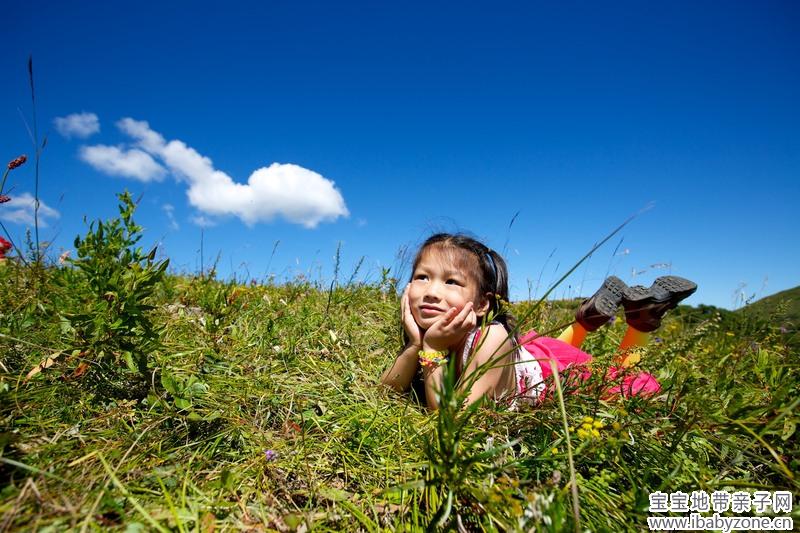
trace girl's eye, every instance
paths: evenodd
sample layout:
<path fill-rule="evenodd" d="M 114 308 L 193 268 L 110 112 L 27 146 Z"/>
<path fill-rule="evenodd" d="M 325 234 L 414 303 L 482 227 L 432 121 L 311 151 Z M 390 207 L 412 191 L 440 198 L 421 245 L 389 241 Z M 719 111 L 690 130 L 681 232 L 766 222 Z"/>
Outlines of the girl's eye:
<path fill-rule="evenodd" d="M 461 285 L 460 281 L 455 279 L 448 279 L 446 282 L 446 284 L 459 285 Z"/>
<path fill-rule="evenodd" d="M 423 280 L 423 281 L 428 279 L 428 276 L 424 274 L 419 274 L 415 276 L 414 275 L 414 280 Z"/>

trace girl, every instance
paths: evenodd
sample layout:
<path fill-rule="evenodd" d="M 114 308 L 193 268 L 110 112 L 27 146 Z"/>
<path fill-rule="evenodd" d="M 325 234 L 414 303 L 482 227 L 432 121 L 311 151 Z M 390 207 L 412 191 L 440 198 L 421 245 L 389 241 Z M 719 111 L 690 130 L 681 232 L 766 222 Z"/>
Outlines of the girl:
<path fill-rule="evenodd" d="M 516 339 L 514 318 L 500 302 L 508 301 L 508 276 L 505 262 L 499 254 L 467 235 L 435 234 L 425 241 L 414 260 L 411 279 L 400 300 L 406 344 L 392 365 L 382 376 L 382 382 L 398 391 L 408 390 L 421 369 L 425 402 L 430 409 L 437 409 L 445 364 L 454 356 L 458 382 L 464 387 L 471 383 L 466 402 L 472 403 L 484 396 L 497 400 L 508 400 L 513 408 L 517 401 L 538 402 L 545 393 L 544 379 L 552 374 L 550 360 L 554 361 L 560 372 L 571 366 L 586 365 L 592 358 L 579 348 L 587 333 L 609 322 L 621 304 L 624 308 L 628 328 L 619 348 L 623 367 L 625 351 L 646 344 L 650 332 L 658 328 L 663 315 L 696 290 L 694 282 L 673 276 L 659 277 L 649 289 L 641 286 L 629 287 L 617 277 L 608 277 L 596 294 L 583 302 L 576 314 L 576 321 L 557 338 L 538 337 L 534 331 Z M 622 383 L 611 391 L 623 394 L 652 394 L 661 389 L 654 377 L 644 373 L 634 374 L 623 373 Z M 483 328 L 478 325 L 488 314 L 493 320 Z M 620 369 L 611 368 L 608 378 L 615 380 Z M 580 374 L 587 378 L 588 370 Z"/>

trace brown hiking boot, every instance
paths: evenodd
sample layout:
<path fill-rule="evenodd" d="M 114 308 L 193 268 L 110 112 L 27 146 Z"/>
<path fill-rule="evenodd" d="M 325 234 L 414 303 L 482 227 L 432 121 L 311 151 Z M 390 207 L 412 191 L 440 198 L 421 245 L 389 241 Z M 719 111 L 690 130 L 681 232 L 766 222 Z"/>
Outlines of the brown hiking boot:
<path fill-rule="evenodd" d="M 692 294 L 696 291 L 697 285 L 692 281 L 676 276 L 664 276 L 656 279 L 649 289 L 639 285 L 627 288 L 623 295 L 622 302 L 625 312 L 627 324 L 640 332 L 652 332 L 660 327 L 662 319 L 666 312 L 676 307 L 678 303 Z"/>
<path fill-rule="evenodd" d="M 628 287 L 623 281 L 614 276 L 609 276 L 595 294 L 591 297 L 583 301 L 576 314 L 576 321 L 587 331 L 594 331 L 610 321 L 616 314 L 618 308 Z"/>

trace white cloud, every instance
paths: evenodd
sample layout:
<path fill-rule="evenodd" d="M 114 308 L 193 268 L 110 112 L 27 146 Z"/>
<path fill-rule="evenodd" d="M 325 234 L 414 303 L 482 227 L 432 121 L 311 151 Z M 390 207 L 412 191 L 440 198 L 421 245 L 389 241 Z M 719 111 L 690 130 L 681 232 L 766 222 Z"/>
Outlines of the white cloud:
<path fill-rule="evenodd" d="M 180 140 L 166 141 L 163 136 L 150 128 L 148 122 L 125 118 L 118 122 L 119 129 L 134 139 L 138 147 L 153 156 L 159 158 L 178 179 L 188 184 L 187 196 L 191 205 L 198 209 L 203 215 L 220 216 L 236 216 L 249 225 L 279 217 L 312 229 L 321 222 L 332 221 L 342 216 L 347 217 L 349 213 L 341 194 L 332 181 L 315 172 L 293 164 L 272 163 L 253 172 L 245 184 L 234 182 L 230 176 L 214 168 L 212 160 L 200 154 Z M 204 216 L 200 216 L 193 221 L 199 225 L 207 225 L 210 221 Z"/>
<path fill-rule="evenodd" d="M 180 229 L 180 227 L 175 218 L 174 213 L 174 206 L 168 203 L 163 204 L 162 208 L 166 215 L 169 220 L 171 230 L 176 231 Z"/>
<path fill-rule="evenodd" d="M 192 217 L 191 216 L 191 221 L 196 225 L 202 228 L 212 227 L 217 224 L 211 219 L 202 215 L 197 215 Z"/>
<path fill-rule="evenodd" d="M 158 163 L 147 153 L 138 149 L 124 150 L 114 146 L 96 145 L 92 146 L 82 146 L 79 153 L 80 158 L 96 169 L 107 174 L 132 178 L 143 182 L 160 181 L 166 174 L 166 169 Z"/>
<path fill-rule="evenodd" d="M 24 193 L 12 196 L 10 201 L 4 204 L 0 205 L 0 220 L 20 224 L 32 226 L 34 223 L 35 198 L 29 193 Z M 60 218 L 60 213 L 56 210 L 48 206 L 40 199 L 39 206 L 39 227 L 48 227 L 48 219 L 56 219 Z"/>
<path fill-rule="evenodd" d="M 58 117 L 54 119 L 54 124 L 58 132 L 63 136 L 67 138 L 75 137 L 80 138 L 86 138 L 100 131 L 100 126 L 97 114 L 86 112 L 81 113 L 75 113 L 62 117 Z"/>

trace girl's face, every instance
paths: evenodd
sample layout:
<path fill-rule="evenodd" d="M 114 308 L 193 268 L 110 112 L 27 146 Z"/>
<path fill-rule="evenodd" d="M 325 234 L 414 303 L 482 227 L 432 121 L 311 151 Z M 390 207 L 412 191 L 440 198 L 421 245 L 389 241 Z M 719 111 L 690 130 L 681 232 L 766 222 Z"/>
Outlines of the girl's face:
<path fill-rule="evenodd" d="M 477 280 L 463 268 L 459 268 L 452 260 L 458 250 L 444 250 L 436 245 L 425 249 L 413 274 L 408 294 L 412 314 L 418 325 L 426 330 L 453 306 L 459 311 L 469 302 L 473 302 L 475 312 L 478 317 L 483 316 L 488 308 L 488 300 L 480 298 Z"/>

